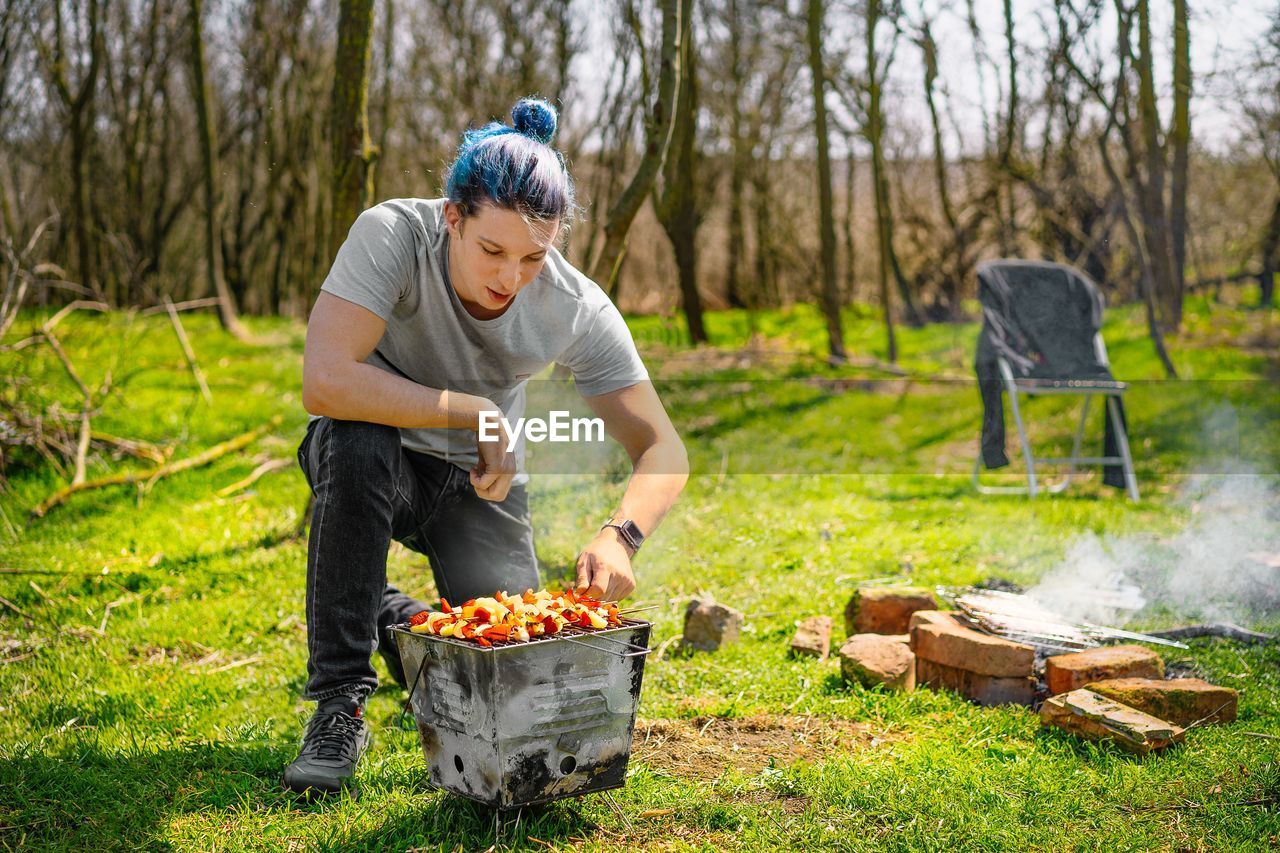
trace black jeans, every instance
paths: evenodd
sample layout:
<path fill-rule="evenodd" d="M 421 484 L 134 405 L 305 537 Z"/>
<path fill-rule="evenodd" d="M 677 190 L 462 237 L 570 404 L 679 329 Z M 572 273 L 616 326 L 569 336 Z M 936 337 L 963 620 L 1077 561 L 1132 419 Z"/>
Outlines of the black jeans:
<path fill-rule="evenodd" d="M 469 482 L 469 472 L 444 460 L 401 448 L 399 429 L 378 424 L 321 418 L 311 422 L 297 456 L 315 497 L 308 547 L 307 579 L 308 677 L 305 697 L 319 701 L 345 694 L 363 700 L 379 683 L 370 659 L 388 625 L 404 621 L 427 606 L 386 583 L 386 559 L 392 538 L 428 557 L 439 593 L 455 603 L 502 589 L 515 592 L 539 586 L 526 489 L 515 485 L 502 503 L 480 499 Z"/>

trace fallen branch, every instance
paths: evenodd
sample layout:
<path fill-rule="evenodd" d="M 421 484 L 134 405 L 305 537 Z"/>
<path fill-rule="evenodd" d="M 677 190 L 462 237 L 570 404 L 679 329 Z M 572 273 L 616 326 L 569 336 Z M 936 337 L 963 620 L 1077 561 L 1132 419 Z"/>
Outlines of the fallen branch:
<path fill-rule="evenodd" d="M 95 430 L 91 434 L 91 440 L 116 448 L 137 458 L 148 460 L 158 464 L 163 464 L 167 457 L 158 445 L 140 440 L 122 438 Z"/>
<path fill-rule="evenodd" d="M 59 489 L 30 511 L 33 518 L 40 518 L 78 492 L 116 485 L 125 485 L 143 482 L 154 482 L 161 478 L 207 464 L 227 454 L 241 449 L 281 422 L 282 418 L 276 415 L 269 423 L 227 441 L 214 446 L 195 456 L 167 464 L 148 471 L 123 473 L 77 484 L 72 484 Z"/>
<path fill-rule="evenodd" d="M 200 299 L 190 300 L 171 304 L 176 311 L 183 311 L 209 307 L 217 307 L 221 301 L 216 297 L 209 297 Z M 143 309 L 138 313 L 142 316 L 150 316 L 158 314 L 167 313 L 169 309 L 168 305 L 164 304 Z"/>
<path fill-rule="evenodd" d="M 177 312 L 176 307 L 166 295 L 164 305 L 179 341 L 188 364 L 195 378 L 206 404 L 212 404 L 211 393 L 204 376 L 197 362 L 196 357 Z"/>
<path fill-rule="evenodd" d="M 82 309 L 106 312 L 110 310 L 108 305 L 102 302 L 89 300 L 75 300 L 65 306 L 53 315 L 42 325 L 41 330 L 47 333 L 59 324 L 68 315 L 76 310 Z"/>
<path fill-rule="evenodd" d="M 12 602 L 3 597 L 0 597 L 0 605 L 4 605 L 16 613 L 32 621 L 37 621 L 35 618 Z"/>
<path fill-rule="evenodd" d="M 215 493 L 217 497 L 227 497 L 250 486 L 263 476 L 274 471 L 290 467 L 293 463 L 293 459 L 283 458 L 269 460 L 259 465 L 246 477 L 219 490 Z"/>
<path fill-rule="evenodd" d="M 1194 625 L 1160 631 L 1146 632 L 1151 636 L 1169 639 L 1184 639 L 1211 636 L 1221 637 L 1248 644 L 1274 642 L 1277 638 L 1273 635 L 1250 631 L 1232 623 L 1219 622 L 1214 623 Z"/>

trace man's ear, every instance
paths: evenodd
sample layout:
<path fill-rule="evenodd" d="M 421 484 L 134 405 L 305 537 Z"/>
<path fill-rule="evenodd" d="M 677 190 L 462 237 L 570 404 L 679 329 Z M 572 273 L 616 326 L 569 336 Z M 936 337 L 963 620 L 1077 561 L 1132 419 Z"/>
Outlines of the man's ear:
<path fill-rule="evenodd" d="M 458 205 L 452 201 L 446 201 L 444 208 L 444 215 L 447 226 L 451 232 L 460 237 L 463 218 L 461 211 Z"/>

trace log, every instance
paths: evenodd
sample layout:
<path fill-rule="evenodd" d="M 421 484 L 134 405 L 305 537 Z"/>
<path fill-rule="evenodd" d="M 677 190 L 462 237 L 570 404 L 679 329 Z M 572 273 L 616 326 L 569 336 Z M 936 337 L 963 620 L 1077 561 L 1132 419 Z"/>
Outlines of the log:
<path fill-rule="evenodd" d="M 1184 639 L 1208 636 L 1222 637 L 1247 644 L 1274 642 L 1277 638 L 1273 635 L 1250 631 L 1232 623 L 1218 622 L 1217 623 L 1201 624 L 1159 631 L 1148 632 L 1151 636 L 1170 639 Z"/>

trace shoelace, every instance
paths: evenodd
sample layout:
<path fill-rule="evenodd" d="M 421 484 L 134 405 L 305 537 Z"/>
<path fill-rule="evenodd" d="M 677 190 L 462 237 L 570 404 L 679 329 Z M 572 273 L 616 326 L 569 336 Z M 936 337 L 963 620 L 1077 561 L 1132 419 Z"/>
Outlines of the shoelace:
<path fill-rule="evenodd" d="M 354 759 L 357 739 L 363 725 L 362 721 L 339 712 L 317 717 L 307 735 L 304 751 L 319 758 L 330 760 L 339 759 L 350 761 Z"/>

